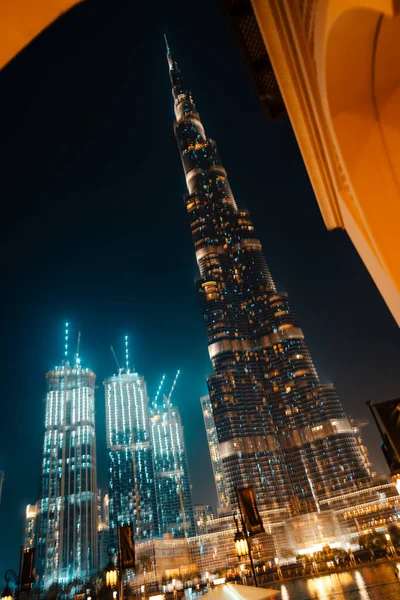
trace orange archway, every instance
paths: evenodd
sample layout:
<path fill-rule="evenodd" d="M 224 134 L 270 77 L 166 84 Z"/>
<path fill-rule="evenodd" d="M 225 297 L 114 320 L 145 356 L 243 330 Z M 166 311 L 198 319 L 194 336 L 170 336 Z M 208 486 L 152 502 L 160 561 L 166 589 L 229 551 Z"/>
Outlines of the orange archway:
<path fill-rule="evenodd" d="M 0 3 L 0 68 L 2 68 L 10 61 L 45 28 L 80 0 L 2 0 Z"/>
<path fill-rule="evenodd" d="M 342 168 L 339 202 L 344 225 L 376 283 L 393 313 L 400 310 L 400 112 L 400 15 L 395 13 L 390 2 L 331 2 L 325 16 L 325 35 L 318 62 L 322 100 L 328 117 L 327 122 L 332 134 L 340 164 Z"/>
<path fill-rule="evenodd" d="M 330 229 L 341 227 L 346 230 L 395 318 L 400 326 L 400 109 L 400 0 L 323 0 L 252 0 L 253 9 L 291 121 L 326 226 Z"/>

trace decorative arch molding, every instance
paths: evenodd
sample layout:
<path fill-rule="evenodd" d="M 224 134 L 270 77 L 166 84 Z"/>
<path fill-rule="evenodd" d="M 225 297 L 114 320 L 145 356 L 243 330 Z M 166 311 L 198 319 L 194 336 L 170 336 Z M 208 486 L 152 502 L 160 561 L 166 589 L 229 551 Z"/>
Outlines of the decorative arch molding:
<path fill-rule="evenodd" d="M 316 15 L 319 20 L 324 16 L 323 36 L 319 35 L 316 46 L 317 74 L 327 121 L 336 149 L 341 171 L 339 202 L 345 227 L 391 309 L 400 309 L 400 236 L 400 69 L 396 66 L 400 65 L 400 3 L 378 0 L 348 0 L 325 3 L 324 14 Z"/>
<path fill-rule="evenodd" d="M 267 0 L 251 0 L 254 12 L 325 223 L 328 229 L 344 227 L 396 320 L 400 324 L 400 109 L 400 0 Z"/>

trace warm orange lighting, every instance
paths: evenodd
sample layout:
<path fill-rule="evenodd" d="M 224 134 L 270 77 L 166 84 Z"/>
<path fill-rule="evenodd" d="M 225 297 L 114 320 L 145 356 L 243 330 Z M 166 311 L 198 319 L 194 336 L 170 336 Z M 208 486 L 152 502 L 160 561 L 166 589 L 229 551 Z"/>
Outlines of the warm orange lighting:
<path fill-rule="evenodd" d="M 397 322 L 400 326 L 400 242 L 400 153 L 399 138 L 400 116 L 400 71 L 397 66 L 400 52 L 400 4 L 392 0 L 327 0 L 323 2 L 298 0 L 250 0 L 270 60 L 327 229 L 341 228 L 345 229 Z"/>
<path fill-rule="evenodd" d="M 80 0 L 38 0 L 36 3 L 31 0 L 3 0 L 0 4 L 0 69 L 6 64 L 19 52 L 35 37 L 63 13 L 76 4 Z"/>
<path fill-rule="evenodd" d="M 6 578 L 6 587 L 3 592 L 1 597 L 2 599 L 3 600 L 13 600 L 13 596 L 10 589 L 9 590 L 8 581 Z"/>
<path fill-rule="evenodd" d="M 236 551 L 238 558 L 241 558 L 249 554 L 248 544 L 245 535 L 241 532 L 238 531 L 235 535 L 235 543 Z"/>
<path fill-rule="evenodd" d="M 116 586 L 117 582 L 117 570 L 115 569 L 108 569 L 106 573 L 106 586 L 108 587 L 112 587 Z"/>

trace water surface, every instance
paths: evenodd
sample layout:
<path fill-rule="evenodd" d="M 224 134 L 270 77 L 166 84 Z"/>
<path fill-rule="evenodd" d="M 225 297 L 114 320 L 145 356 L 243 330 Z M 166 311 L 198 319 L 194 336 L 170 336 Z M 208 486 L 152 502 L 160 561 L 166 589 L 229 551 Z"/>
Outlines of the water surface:
<path fill-rule="evenodd" d="M 272 586 L 280 591 L 281 600 L 382 600 L 400 600 L 400 581 L 395 577 L 396 564 L 400 569 L 400 563 L 385 564 L 359 567 L 359 569 L 341 573 L 316 577 L 303 580 L 290 581 Z"/>

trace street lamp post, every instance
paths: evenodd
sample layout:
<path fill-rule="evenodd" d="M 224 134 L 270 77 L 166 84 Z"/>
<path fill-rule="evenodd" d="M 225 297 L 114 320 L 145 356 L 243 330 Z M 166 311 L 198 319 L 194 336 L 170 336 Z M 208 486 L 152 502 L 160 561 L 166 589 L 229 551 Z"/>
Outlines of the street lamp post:
<path fill-rule="evenodd" d="M 6 587 L 3 591 L 2 594 L 2 600 L 13 600 L 13 596 L 12 592 L 8 586 L 8 581 Z"/>
<path fill-rule="evenodd" d="M 116 600 L 117 596 L 116 588 L 118 584 L 118 570 L 115 564 L 115 560 L 114 558 L 116 554 L 116 549 L 114 545 L 110 544 L 107 549 L 107 552 L 109 557 L 109 561 L 106 570 L 106 586 L 112 590 L 113 594 L 113 600 Z M 122 598 L 118 599 L 122 600 Z"/>
<path fill-rule="evenodd" d="M 7 570 L 4 576 L 5 582 L 6 582 L 6 586 L 2 593 L 2 600 L 13 600 L 14 596 L 13 591 L 9 588 L 9 583 L 13 578 L 15 583 L 19 582 L 18 581 L 18 578 L 16 574 L 13 570 L 9 569 L 10 570 Z"/>
<path fill-rule="evenodd" d="M 250 541 L 243 519 L 242 514 L 240 514 L 241 517 L 242 531 L 239 531 L 238 522 L 236 516 L 234 516 L 235 523 L 236 527 L 236 531 L 234 541 L 238 558 L 240 560 L 248 555 L 249 559 L 255 587 L 258 587 L 258 584 L 254 564 L 251 549 Z"/>

